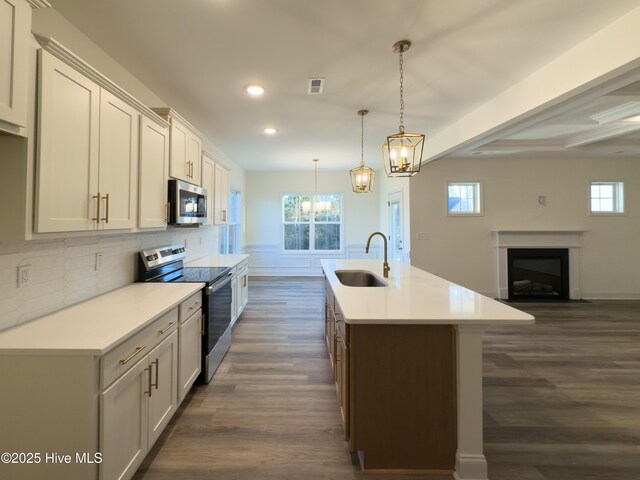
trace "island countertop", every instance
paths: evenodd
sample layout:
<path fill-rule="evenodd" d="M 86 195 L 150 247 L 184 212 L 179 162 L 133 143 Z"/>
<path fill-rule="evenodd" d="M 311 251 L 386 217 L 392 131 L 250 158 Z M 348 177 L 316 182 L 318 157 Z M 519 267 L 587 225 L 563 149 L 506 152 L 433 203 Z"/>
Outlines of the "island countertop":
<path fill-rule="evenodd" d="M 320 263 L 342 312 L 346 323 L 353 324 L 430 324 L 483 325 L 502 325 L 533 324 L 535 320 L 533 316 L 420 269 L 399 261 L 390 261 L 391 269 L 388 278 L 383 278 L 382 269 L 382 260 L 350 260 L 324 259 Z M 335 270 L 363 270 L 371 272 L 388 285 L 383 287 L 353 287 L 342 285 L 335 274 Z"/>

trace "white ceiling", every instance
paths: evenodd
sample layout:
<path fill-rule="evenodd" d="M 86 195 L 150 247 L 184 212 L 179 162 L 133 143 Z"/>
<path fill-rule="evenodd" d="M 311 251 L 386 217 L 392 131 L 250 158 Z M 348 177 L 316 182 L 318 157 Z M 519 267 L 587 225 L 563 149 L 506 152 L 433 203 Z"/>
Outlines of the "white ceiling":
<path fill-rule="evenodd" d="M 371 112 L 365 118 L 365 161 L 375 168 L 381 168 L 379 149 L 386 135 L 397 132 L 399 108 L 398 56 L 390 50 L 395 41 L 407 38 L 414 44 L 405 55 L 406 130 L 433 135 L 640 4 L 640 0 L 144 0 L 51 0 L 53 7 L 198 128 L 226 154 L 247 170 L 311 170 L 313 157 L 320 158 L 322 168 L 347 169 L 358 164 L 360 156 L 360 122 L 356 111 L 365 108 Z M 519 133 L 480 148 L 505 155 L 547 151 L 540 142 L 564 144 L 589 130 L 584 124 L 589 115 L 619 106 L 618 99 L 604 98 L 545 124 Z M 327 79 L 323 96 L 307 96 L 307 78 L 319 76 Z M 263 99 L 248 98 L 242 87 L 254 81 L 267 88 Z M 268 125 L 279 129 L 277 136 L 267 138 L 261 130 Z M 624 142 L 638 144 L 638 138 L 632 134 Z M 524 140 L 537 146 L 522 148 Z"/>

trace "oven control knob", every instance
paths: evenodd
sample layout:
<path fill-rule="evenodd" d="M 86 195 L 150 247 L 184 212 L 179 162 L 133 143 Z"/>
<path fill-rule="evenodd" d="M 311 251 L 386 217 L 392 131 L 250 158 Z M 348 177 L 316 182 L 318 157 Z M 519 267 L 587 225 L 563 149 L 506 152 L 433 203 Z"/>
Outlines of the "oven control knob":
<path fill-rule="evenodd" d="M 146 255 L 146 260 L 150 261 L 153 260 L 153 255 L 148 255 L 147 257 Z"/>
<path fill-rule="evenodd" d="M 158 254 L 154 254 L 153 257 L 154 260 L 157 260 L 158 258 Z"/>

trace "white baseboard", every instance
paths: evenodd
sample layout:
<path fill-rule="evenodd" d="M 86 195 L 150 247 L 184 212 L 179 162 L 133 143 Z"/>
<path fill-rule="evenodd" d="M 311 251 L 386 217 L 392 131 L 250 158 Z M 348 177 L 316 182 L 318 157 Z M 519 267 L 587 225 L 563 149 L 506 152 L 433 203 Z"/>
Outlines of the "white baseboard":
<path fill-rule="evenodd" d="M 457 480 L 488 480 L 487 465 L 486 459 L 484 455 L 461 454 L 462 453 L 456 452 L 454 479 Z"/>

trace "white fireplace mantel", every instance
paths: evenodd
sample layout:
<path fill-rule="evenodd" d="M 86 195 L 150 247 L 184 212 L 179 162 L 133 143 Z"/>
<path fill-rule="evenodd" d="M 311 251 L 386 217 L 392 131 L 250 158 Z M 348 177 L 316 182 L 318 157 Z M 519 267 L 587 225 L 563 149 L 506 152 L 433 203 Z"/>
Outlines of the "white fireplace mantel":
<path fill-rule="evenodd" d="M 498 250 L 497 255 L 498 299 L 508 299 L 508 271 L 507 248 L 567 248 L 569 252 L 569 298 L 574 299 L 581 299 L 580 276 L 580 249 L 582 245 L 582 237 L 585 232 L 584 230 L 501 230 L 495 229 L 491 231 L 495 239 L 495 245 Z"/>

